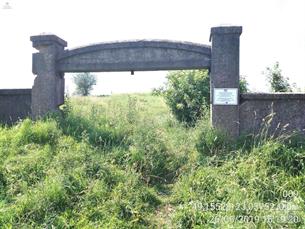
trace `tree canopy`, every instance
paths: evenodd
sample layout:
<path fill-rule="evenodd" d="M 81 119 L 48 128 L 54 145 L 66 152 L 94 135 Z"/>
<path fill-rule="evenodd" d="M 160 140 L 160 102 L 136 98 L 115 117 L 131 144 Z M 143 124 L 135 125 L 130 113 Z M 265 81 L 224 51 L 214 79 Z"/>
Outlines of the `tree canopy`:
<path fill-rule="evenodd" d="M 266 77 L 270 85 L 270 87 L 272 92 L 292 92 L 292 88 L 290 84 L 289 83 L 289 78 L 282 75 L 282 71 L 279 66 L 279 62 L 277 62 L 271 67 L 267 67 L 265 72 L 262 73 L 266 76 Z"/>
<path fill-rule="evenodd" d="M 92 90 L 94 85 L 96 85 L 97 81 L 96 76 L 90 73 L 80 73 L 73 76 L 73 81 L 76 85 L 76 94 L 83 96 L 88 96 Z"/>

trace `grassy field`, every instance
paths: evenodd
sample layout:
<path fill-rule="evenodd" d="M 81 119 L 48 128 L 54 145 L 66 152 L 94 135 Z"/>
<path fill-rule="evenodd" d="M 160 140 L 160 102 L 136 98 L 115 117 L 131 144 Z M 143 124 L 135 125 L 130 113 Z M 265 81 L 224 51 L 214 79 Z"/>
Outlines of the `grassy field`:
<path fill-rule="evenodd" d="M 106 97 L 72 98 L 62 108 L 62 114 L 54 114 L 47 118 L 33 122 L 28 119 L 10 127 L 0 126 L 0 228 L 239 228 L 305 228 L 305 142 L 303 138 L 292 136 L 284 136 L 274 139 L 269 139 L 263 136 L 245 137 L 233 142 L 225 138 L 210 127 L 208 118 L 204 118 L 194 127 L 186 127 L 174 119 L 162 98 L 145 94 L 131 94 Z"/>

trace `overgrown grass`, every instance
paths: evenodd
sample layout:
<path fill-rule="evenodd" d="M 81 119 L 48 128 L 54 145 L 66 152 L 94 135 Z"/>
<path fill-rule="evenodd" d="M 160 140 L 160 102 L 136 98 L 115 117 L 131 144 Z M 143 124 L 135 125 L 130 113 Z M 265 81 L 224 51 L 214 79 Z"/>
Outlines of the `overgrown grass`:
<path fill-rule="evenodd" d="M 176 121 L 170 113 L 162 98 L 145 94 L 137 94 L 95 98 L 71 98 L 62 109 L 62 114 L 52 115 L 42 120 L 34 121 L 27 119 L 11 127 L 0 126 L 0 228 L 199 228 L 305 228 L 305 140 L 301 137 L 269 138 L 265 136 L 245 138 L 232 142 L 209 126 L 208 118 L 204 118 L 194 127 L 188 127 Z"/>

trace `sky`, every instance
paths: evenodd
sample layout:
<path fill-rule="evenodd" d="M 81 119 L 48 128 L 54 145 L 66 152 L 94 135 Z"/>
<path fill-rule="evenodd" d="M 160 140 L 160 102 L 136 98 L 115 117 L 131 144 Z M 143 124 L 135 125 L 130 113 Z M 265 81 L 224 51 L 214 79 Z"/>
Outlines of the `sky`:
<path fill-rule="evenodd" d="M 240 74 L 245 76 L 252 91 L 268 91 L 267 82 L 262 72 L 278 60 L 284 76 L 289 77 L 291 83 L 296 83 L 299 88 L 305 88 L 305 0 L 208 0 L 93 0 L 83 1 L 61 0 L 0 0 L 0 88 L 31 88 L 35 77 L 31 71 L 32 53 L 36 52 L 30 41 L 30 36 L 45 33 L 51 33 L 55 34 L 68 42 L 68 48 L 103 42 L 118 40 L 151 39 L 166 39 L 209 44 L 210 27 L 224 25 L 238 25 L 243 26 L 243 32 L 240 38 Z M 93 94 L 103 94 L 137 92 L 145 92 L 162 85 L 166 82 L 166 71 L 156 72 L 136 72 L 132 76 L 130 72 L 96 73 L 98 82 L 94 89 Z M 72 93 L 75 87 L 73 83 L 71 74 L 66 74 L 66 92 Z M 3 9 L 7 1 L 12 9 Z"/>

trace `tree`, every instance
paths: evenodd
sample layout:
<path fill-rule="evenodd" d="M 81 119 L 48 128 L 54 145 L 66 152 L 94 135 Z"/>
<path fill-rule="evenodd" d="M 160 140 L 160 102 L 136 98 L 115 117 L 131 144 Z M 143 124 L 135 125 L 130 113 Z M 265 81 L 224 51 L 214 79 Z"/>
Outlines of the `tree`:
<path fill-rule="evenodd" d="M 73 76 L 73 81 L 76 85 L 76 94 L 84 96 L 88 96 L 93 88 L 93 86 L 97 84 L 96 76 L 90 73 L 80 73 Z"/>
<path fill-rule="evenodd" d="M 173 114 L 178 120 L 186 123 L 192 125 L 203 115 L 205 111 L 209 109 L 210 99 L 210 80 L 208 70 L 184 70 L 171 72 L 167 75 L 168 82 L 164 88 L 155 89 L 153 93 L 158 95 L 159 94 L 164 95 L 166 102 Z M 243 93 L 248 91 L 248 83 L 243 76 L 240 82 L 240 92 Z"/>
<path fill-rule="evenodd" d="M 279 62 L 277 62 L 271 67 L 267 67 L 265 72 L 263 72 L 267 79 L 270 84 L 271 91 L 274 92 L 292 92 L 292 89 L 289 83 L 289 78 L 287 77 L 285 78 L 282 74 L 282 72 L 279 66 Z"/>

